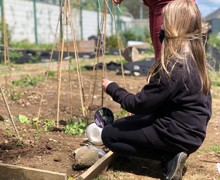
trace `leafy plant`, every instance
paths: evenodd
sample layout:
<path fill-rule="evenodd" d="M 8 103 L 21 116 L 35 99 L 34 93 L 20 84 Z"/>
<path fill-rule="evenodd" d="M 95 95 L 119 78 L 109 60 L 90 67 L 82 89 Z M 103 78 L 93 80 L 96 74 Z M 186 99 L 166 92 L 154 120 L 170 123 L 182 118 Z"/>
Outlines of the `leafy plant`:
<path fill-rule="evenodd" d="M 40 57 L 41 53 L 39 52 L 35 53 L 37 54 L 33 54 L 35 55 L 31 57 L 31 63 L 35 63 L 40 61 Z"/>
<path fill-rule="evenodd" d="M 48 76 L 48 78 L 56 77 L 55 76 L 56 72 L 54 71 L 46 71 L 46 72 Z"/>
<path fill-rule="evenodd" d="M 4 44 L 3 30 L 3 24 L 4 23 L 0 22 L 0 43 L 3 44 Z M 11 31 L 10 33 L 7 23 L 6 25 L 7 36 L 8 44 L 12 43 L 11 42 Z"/>
<path fill-rule="evenodd" d="M 220 35 L 216 34 L 212 33 L 214 34 L 210 34 L 209 38 L 208 43 L 209 44 L 214 47 L 218 48 L 219 51 L 220 49 Z"/>
<path fill-rule="evenodd" d="M 22 52 L 9 51 L 9 54 L 10 58 L 15 59 L 23 57 L 23 56 Z"/>
<path fill-rule="evenodd" d="M 25 116 L 23 115 L 19 115 L 18 118 L 19 121 L 24 124 L 30 124 L 30 120 Z"/>
<path fill-rule="evenodd" d="M 65 128 L 65 133 L 73 135 L 78 134 L 76 135 L 80 135 L 84 133 L 86 128 L 86 123 L 82 121 L 83 120 L 79 118 L 78 121 L 74 122 L 68 122 Z"/>
<path fill-rule="evenodd" d="M 45 131 L 51 131 L 55 125 L 55 121 L 51 119 L 46 119 L 44 123 L 44 127 Z"/>
<path fill-rule="evenodd" d="M 113 35 L 106 38 L 106 44 L 108 48 L 117 48 L 118 47 L 118 43 L 117 36 L 115 35 Z"/>
<path fill-rule="evenodd" d="M 37 45 L 33 43 L 31 43 L 27 40 L 21 40 L 23 41 L 13 42 L 11 43 L 11 47 L 15 48 L 24 49 L 40 49 L 51 50 L 53 46 L 52 44 L 39 44 Z"/>
<path fill-rule="evenodd" d="M 32 86 L 36 86 L 36 85 L 44 80 L 44 77 L 42 76 L 37 76 L 33 77 L 27 76 L 19 80 L 16 80 L 12 81 L 12 85 L 21 87 Z"/>

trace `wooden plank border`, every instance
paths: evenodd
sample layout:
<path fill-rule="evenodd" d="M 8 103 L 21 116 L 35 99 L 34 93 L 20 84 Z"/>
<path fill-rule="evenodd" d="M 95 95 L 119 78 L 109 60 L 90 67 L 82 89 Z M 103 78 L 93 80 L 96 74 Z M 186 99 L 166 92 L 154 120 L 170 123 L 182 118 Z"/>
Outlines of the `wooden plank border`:
<path fill-rule="evenodd" d="M 107 169 L 111 162 L 115 159 L 116 155 L 116 154 L 111 151 L 109 151 L 106 155 L 101 158 L 92 166 L 86 171 L 77 178 L 77 180 L 90 180 L 96 177 L 101 174 L 101 173 Z"/>
<path fill-rule="evenodd" d="M 67 180 L 67 175 L 63 173 L 59 173 L 50 171 L 43 170 L 32 168 L 23 167 L 19 166 L 12 165 L 0 163 L 0 179 L 3 180 Z"/>

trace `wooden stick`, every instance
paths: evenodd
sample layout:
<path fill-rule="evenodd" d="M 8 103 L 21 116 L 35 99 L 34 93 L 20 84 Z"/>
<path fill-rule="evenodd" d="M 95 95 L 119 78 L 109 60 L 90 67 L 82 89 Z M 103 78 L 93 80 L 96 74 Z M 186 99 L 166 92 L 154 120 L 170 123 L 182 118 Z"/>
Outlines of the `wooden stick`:
<path fill-rule="evenodd" d="M 80 64 L 78 58 L 79 60 L 78 55 L 78 49 L 76 44 L 75 33 L 74 29 L 72 16 L 71 5 L 70 1 L 68 0 L 68 9 L 70 17 L 70 25 L 73 39 L 73 43 L 75 56 L 77 71 L 78 81 L 80 90 L 80 94 L 81 106 L 84 118 L 86 115 L 86 110 L 84 106 L 84 91 L 83 87 L 82 78 L 80 67 Z"/>
<path fill-rule="evenodd" d="M 68 63 L 68 67 L 69 83 L 70 99 L 70 118 L 73 118 L 73 102 L 72 104 L 73 96 L 73 90 L 71 82 L 71 76 L 72 78 L 71 73 L 71 61 L 69 49 L 69 44 L 68 29 L 68 18 L 66 15 L 66 33 L 67 49 Z"/>
<path fill-rule="evenodd" d="M 93 74 L 94 80 L 92 81 L 91 82 L 89 89 L 89 95 L 90 95 L 88 104 L 87 105 L 88 107 L 93 105 L 94 96 L 95 94 L 95 89 L 97 80 L 97 76 L 98 72 L 97 74 L 96 63 L 97 65 L 100 59 L 101 53 L 100 55 L 101 45 L 101 33 L 103 33 L 104 32 L 99 32 L 98 40 L 97 41 L 96 54 L 93 65 Z M 103 26 L 104 22 L 106 19 L 107 13 L 105 14 L 106 11 L 104 7 L 102 10 L 103 15 L 101 21 L 101 25 Z M 102 75 L 102 78 L 104 78 L 105 74 L 104 59 L 103 57 Z M 104 97 L 103 99 L 104 93 L 102 89 L 101 102 L 101 106 L 103 106 L 103 101 Z M 105 38 L 104 36 L 104 42 L 103 42 L 105 45 Z M 103 55 L 104 55 L 105 49 L 103 51 Z M 100 27 L 101 28 L 105 29 L 104 28 L 104 27 Z M 103 47 L 105 48 L 105 46 Z"/>
<path fill-rule="evenodd" d="M 93 106 L 93 102 L 94 98 L 96 85 L 98 72 L 96 68 L 96 64 L 98 64 L 99 60 L 100 44 L 100 36 L 98 36 L 97 44 L 96 49 L 96 53 L 93 63 L 93 81 L 91 81 L 89 88 L 89 100 L 87 106 L 88 109 Z M 87 115 L 90 116 L 90 113 Z"/>
<path fill-rule="evenodd" d="M 111 151 L 110 150 L 107 154 L 100 159 L 86 171 L 77 178 L 77 180 L 90 180 L 95 178 L 99 176 L 103 171 L 107 170 L 107 169 L 111 163 L 116 157 L 117 155 Z"/>
<path fill-rule="evenodd" d="M 104 5 L 103 12 L 104 12 L 103 19 L 103 23 L 101 28 L 104 28 L 102 29 L 104 34 L 104 35 L 103 39 L 104 37 L 103 44 L 103 51 L 102 66 L 102 79 L 107 78 L 105 72 L 106 74 L 106 65 L 105 58 L 106 38 L 106 22 L 108 10 L 107 3 L 109 2 L 106 2 L 106 0 L 105 1 L 105 7 Z M 104 104 L 104 91 L 102 88 L 101 103 L 102 108 Z"/>
<path fill-rule="evenodd" d="M 57 36 L 58 32 L 58 29 L 60 21 L 60 15 L 59 15 L 57 24 L 55 33 L 54 37 L 54 41 L 52 49 L 50 56 L 49 64 L 45 75 L 45 83 L 47 82 L 48 78 L 48 73 L 50 69 L 51 64 L 54 51 L 56 43 Z M 40 103 L 38 113 L 38 119 L 40 119 L 41 112 L 42 102 L 43 104 L 44 94 L 46 93 L 42 92 L 41 95 Z M 60 13 L 62 13 L 61 10 Z"/>
<path fill-rule="evenodd" d="M 61 53 L 59 57 L 58 66 L 58 79 L 57 94 L 57 127 L 59 127 L 59 123 L 60 107 L 60 101 L 61 89 L 62 73 L 62 63 L 63 59 L 64 47 L 64 37 L 61 33 L 61 49 L 60 53 Z M 64 0 L 64 15 L 65 17 L 67 13 L 66 8 L 67 5 L 65 4 L 67 3 L 66 0 Z M 61 27 L 62 29 L 62 33 L 63 31 L 63 23 Z"/>
<path fill-rule="evenodd" d="M 21 138 L 18 131 L 13 119 L 13 116 L 12 115 L 8 104 L 3 91 L 1 85 L 0 87 L 1 93 L 3 98 L 8 112 L 10 117 L 10 119 L 13 125 L 15 131 L 18 139 L 21 141 Z"/>

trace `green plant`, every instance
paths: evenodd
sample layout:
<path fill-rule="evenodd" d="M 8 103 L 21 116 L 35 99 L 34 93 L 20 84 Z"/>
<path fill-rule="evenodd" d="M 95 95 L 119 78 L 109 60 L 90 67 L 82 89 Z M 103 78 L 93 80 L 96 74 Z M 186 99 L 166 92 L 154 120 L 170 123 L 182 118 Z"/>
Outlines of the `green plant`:
<path fill-rule="evenodd" d="M 106 46 L 109 48 L 117 48 L 118 47 L 118 43 L 117 36 L 115 35 L 113 35 L 106 38 Z"/>
<path fill-rule="evenodd" d="M 48 79 L 49 78 L 55 77 L 56 73 L 55 71 L 46 71 L 46 74 L 48 75 Z"/>
<path fill-rule="evenodd" d="M 53 46 L 52 44 L 39 44 L 37 45 L 33 43 L 31 43 L 27 40 L 21 40 L 23 41 L 13 42 L 11 43 L 11 47 L 15 48 L 24 49 L 40 49 L 51 50 Z"/>
<path fill-rule="evenodd" d="M 66 134 L 70 134 L 73 135 L 77 134 L 80 135 L 84 133 L 86 128 L 86 123 L 82 121 L 83 120 L 79 118 L 78 121 L 74 122 L 68 122 L 65 128 L 64 129 Z"/>
<path fill-rule="evenodd" d="M 220 145 L 212 145 L 210 148 L 210 150 L 216 152 L 220 152 Z"/>
<path fill-rule="evenodd" d="M 14 132 L 12 128 L 11 121 L 12 120 L 6 119 L 5 122 L 5 128 L 6 126 L 4 133 L 5 135 L 9 135 L 9 136 L 13 135 Z"/>
<path fill-rule="evenodd" d="M 51 131 L 55 125 L 55 121 L 51 119 L 46 119 L 44 123 L 44 130 L 47 131 Z"/>
<path fill-rule="evenodd" d="M 33 56 L 31 57 L 30 61 L 31 63 L 35 63 L 40 61 L 40 57 L 41 53 L 39 52 L 38 52 Z"/>
<path fill-rule="evenodd" d="M 208 41 L 208 45 L 209 44 L 214 47 L 218 48 L 220 51 L 220 36 L 218 34 L 212 33 L 214 34 L 210 34 Z"/>
<path fill-rule="evenodd" d="M 19 121 L 24 124 L 30 124 L 30 120 L 25 116 L 23 115 L 19 115 L 18 118 Z"/>
<path fill-rule="evenodd" d="M 16 101 L 20 99 L 22 99 L 20 98 L 24 95 L 23 94 L 22 92 L 11 91 L 10 94 L 10 98 L 12 101 Z"/>
<path fill-rule="evenodd" d="M 34 117 L 32 120 L 32 126 L 36 131 L 36 135 L 38 139 L 40 136 L 41 129 L 40 128 L 40 124 L 41 122 L 39 118 L 38 117 Z"/>
<path fill-rule="evenodd" d="M 23 56 L 22 52 L 9 51 L 9 54 L 10 58 L 15 59 L 23 57 Z"/>
<path fill-rule="evenodd" d="M 139 41 L 148 42 L 149 44 L 153 43 L 151 42 L 151 38 L 149 30 L 146 28 L 134 27 L 136 28 L 132 28 L 128 29 L 121 33 L 121 36 L 124 44 L 127 44 L 128 41 Z"/>
<path fill-rule="evenodd" d="M 19 80 L 16 80 L 12 81 L 12 85 L 21 87 L 32 86 L 36 86 L 36 85 L 44 80 L 44 77 L 42 76 L 37 76 L 33 77 L 27 76 Z"/>
<path fill-rule="evenodd" d="M 0 22 L 0 43 L 3 44 L 4 44 L 3 28 L 3 24 L 4 23 Z M 11 43 L 11 32 L 10 32 L 7 24 L 6 24 L 7 38 L 9 46 Z"/>
<path fill-rule="evenodd" d="M 126 110 L 122 109 L 118 112 L 113 114 L 115 115 L 114 116 L 116 119 L 126 116 L 128 112 Z"/>

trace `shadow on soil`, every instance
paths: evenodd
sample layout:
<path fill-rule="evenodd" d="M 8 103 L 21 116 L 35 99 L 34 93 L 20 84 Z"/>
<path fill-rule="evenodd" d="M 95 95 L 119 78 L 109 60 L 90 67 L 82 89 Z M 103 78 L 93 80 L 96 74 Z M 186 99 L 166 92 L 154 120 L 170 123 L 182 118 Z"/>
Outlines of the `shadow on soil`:
<path fill-rule="evenodd" d="M 117 157 L 110 167 L 111 170 L 116 171 L 128 172 L 133 174 L 146 176 L 154 178 L 160 178 L 161 176 L 161 165 L 160 161 L 155 161 L 148 159 L 141 158 L 135 157 L 117 156 Z"/>

